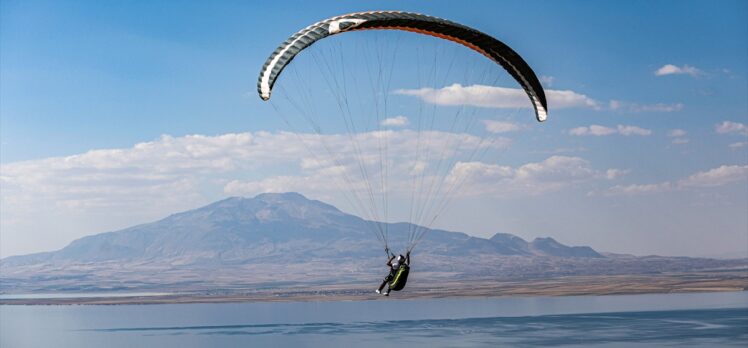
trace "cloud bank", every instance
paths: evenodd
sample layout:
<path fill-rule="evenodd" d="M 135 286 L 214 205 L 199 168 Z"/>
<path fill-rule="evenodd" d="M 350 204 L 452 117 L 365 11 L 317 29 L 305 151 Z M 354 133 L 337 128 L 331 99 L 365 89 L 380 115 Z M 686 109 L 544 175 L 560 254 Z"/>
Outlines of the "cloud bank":
<path fill-rule="evenodd" d="M 465 86 L 456 83 L 442 88 L 435 88 L 427 87 L 416 89 L 399 89 L 394 91 L 395 94 L 416 97 L 427 103 L 439 105 L 456 106 L 463 105 L 490 108 L 497 108 L 512 109 L 533 107 L 524 90 L 520 89 L 482 85 L 473 85 Z M 545 89 L 549 109 L 580 108 L 599 110 L 604 109 L 605 104 L 598 101 L 586 95 L 569 90 L 561 90 Z M 684 109 L 684 104 L 680 103 L 668 104 L 663 103 L 649 104 L 643 104 L 633 103 L 616 100 L 611 100 L 608 104 L 608 109 L 638 113 L 647 112 L 676 112 Z"/>
<path fill-rule="evenodd" d="M 509 146 L 510 140 L 496 136 L 490 141 L 468 134 L 432 131 L 416 133 L 409 130 L 390 130 L 349 135 L 324 135 L 283 132 L 273 133 L 264 132 L 229 134 L 215 136 L 193 135 L 178 137 L 165 136 L 153 141 L 140 143 L 129 148 L 94 150 L 76 155 L 2 164 L 0 177 L 3 231 L 13 230 L 13 223 L 33 220 L 35 216 L 53 211 L 66 214 L 88 214 L 95 212 L 112 214 L 142 212 L 146 215 L 171 213 L 205 203 L 228 194 L 252 194 L 267 191 L 284 191 L 317 192 L 340 189 L 346 184 L 356 190 L 363 186 L 366 177 L 376 185 L 384 167 L 390 170 L 390 190 L 410 183 L 407 179 L 422 172 L 444 176 L 449 169 L 447 165 L 461 159 L 468 159 L 479 150 L 501 151 Z"/>
<path fill-rule="evenodd" d="M 602 179 L 615 179 L 626 172 L 617 169 L 595 170 L 588 161 L 579 157 L 561 156 L 556 155 L 539 162 L 533 162 L 514 167 L 476 162 L 460 162 L 455 165 L 447 179 L 448 182 L 465 182 L 460 190 L 462 195 L 494 195 L 499 194 L 503 196 L 519 194 L 524 195 L 536 195 L 556 191 L 589 182 Z"/>
<path fill-rule="evenodd" d="M 481 85 L 462 86 L 461 84 L 454 84 L 438 89 L 431 88 L 409 89 L 399 89 L 394 91 L 395 94 L 417 97 L 428 103 L 440 105 L 466 105 L 490 108 L 528 108 L 533 107 L 525 91 L 520 89 Z M 588 96 L 568 90 L 545 90 L 549 108 L 598 108 L 598 103 Z"/>
<path fill-rule="evenodd" d="M 748 165 L 723 165 L 718 167 L 696 173 L 681 179 L 674 182 L 668 181 L 652 184 L 644 184 L 616 185 L 605 190 L 601 193 L 608 196 L 633 195 L 650 194 L 671 191 L 680 191 L 690 189 L 707 188 L 711 188 L 723 186 L 739 182 L 748 183 Z"/>

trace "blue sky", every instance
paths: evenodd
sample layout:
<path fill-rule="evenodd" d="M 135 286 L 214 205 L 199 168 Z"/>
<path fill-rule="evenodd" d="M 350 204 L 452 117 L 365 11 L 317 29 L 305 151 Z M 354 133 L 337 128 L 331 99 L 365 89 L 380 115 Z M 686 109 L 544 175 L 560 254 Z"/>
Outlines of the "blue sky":
<path fill-rule="evenodd" d="M 292 33 L 318 20 L 343 13 L 379 9 L 407 10 L 447 18 L 492 34 L 519 52 L 544 79 L 547 89 L 570 92 L 596 104 L 596 108 L 578 104 L 555 108 L 551 99 L 549 121 L 541 126 L 524 119 L 524 112 L 485 108 L 522 130 L 500 134 L 510 141 L 499 159 L 489 156 L 480 171 L 485 178 L 526 190 L 500 190 L 459 198 L 437 226 L 486 236 L 505 231 L 528 239 L 549 235 L 569 244 L 587 244 L 603 251 L 701 256 L 748 253 L 748 82 L 748 4 L 743 1 L 630 1 L 625 3 L 590 1 L 477 1 L 458 7 L 449 1 L 423 2 L 185 2 L 3 1 L 0 5 L 0 155 L 3 189 L 0 256 L 56 249 L 81 236 L 142 223 L 235 194 L 252 195 L 263 190 L 295 189 L 318 178 L 295 157 L 261 161 L 229 146 L 242 146 L 244 140 L 226 134 L 248 134 L 265 140 L 266 159 L 289 139 L 271 136 L 288 129 L 271 106 L 255 96 L 255 77 L 268 54 Z M 213 158 L 172 163 L 163 151 L 188 151 L 195 146 L 208 146 Z M 551 185 L 526 181 L 522 173 L 534 167 L 548 169 L 542 176 L 555 175 Z M 356 212 L 341 199 L 308 188 L 306 196 L 330 200 L 344 210 Z M 415 86 L 407 71 L 397 89 L 442 88 L 446 85 Z M 318 118 L 332 122 L 334 108 L 322 109 Z M 503 165 L 513 174 L 496 179 Z M 418 97 L 392 96 L 403 104 Z M 501 86 L 515 87 L 505 78 Z"/>

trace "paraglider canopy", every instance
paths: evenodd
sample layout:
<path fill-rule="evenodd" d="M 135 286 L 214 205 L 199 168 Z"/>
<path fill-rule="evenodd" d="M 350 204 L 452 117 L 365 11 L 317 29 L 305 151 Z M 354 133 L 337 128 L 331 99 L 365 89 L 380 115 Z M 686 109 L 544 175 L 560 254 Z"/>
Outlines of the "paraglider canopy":
<path fill-rule="evenodd" d="M 526 62 L 510 47 L 496 39 L 475 29 L 440 18 L 414 13 L 395 11 L 375 11 L 354 13 L 330 18 L 311 25 L 291 36 L 272 53 L 263 66 L 258 81 L 258 93 L 263 100 L 269 99 L 276 80 L 284 69 L 298 53 L 318 41 L 331 35 L 352 31 L 382 29 L 401 30 L 419 33 L 459 43 L 487 57 L 502 66 L 522 87 L 530 99 L 535 110 L 536 119 L 541 122 L 547 119 L 547 104 L 544 91 L 536 75 Z"/>

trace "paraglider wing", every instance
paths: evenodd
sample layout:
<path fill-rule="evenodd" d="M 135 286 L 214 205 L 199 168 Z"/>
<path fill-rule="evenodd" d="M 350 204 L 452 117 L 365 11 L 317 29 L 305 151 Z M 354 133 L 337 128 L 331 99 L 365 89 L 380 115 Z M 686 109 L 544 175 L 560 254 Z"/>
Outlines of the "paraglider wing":
<path fill-rule="evenodd" d="M 258 93 L 263 100 L 269 100 L 276 79 L 297 54 L 317 41 L 331 35 L 352 31 L 382 29 L 409 31 L 441 38 L 458 43 L 478 52 L 499 64 L 521 85 L 531 100 L 538 121 L 545 121 L 547 117 L 547 104 L 544 91 L 536 75 L 525 61 L 512 49 L 500 41 L 475 29 L 446 20 L 421 14 L 395 11 L 375 11 L 354 13 L 327 19 L 311 25 L 290 37 L 272 53 L 263 66 L 258 81 Z"/>

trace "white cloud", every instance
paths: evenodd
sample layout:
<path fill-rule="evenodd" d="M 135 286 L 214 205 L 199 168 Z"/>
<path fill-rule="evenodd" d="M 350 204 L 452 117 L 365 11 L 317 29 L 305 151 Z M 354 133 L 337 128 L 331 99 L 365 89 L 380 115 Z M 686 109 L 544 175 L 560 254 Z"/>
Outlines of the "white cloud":
<path fill-rule="evenodd" d="M 613 180 L 621 177 L 624 176 L 630 172 L 630 170 L 612 169 L 608 169 L 606 172 L 605 177 L 609 180 Z"/>
<path fill-rule="evenodd" d="M 509 195 L 536 195 L 566 188 L 589 181 L 607 177 L 610 172 L 606 171 L 599 171 L 592 169 L 588 161 L 578 157 L 558 156 L 552 156 L 540 162 L 528 163 L 515 168 L 500 165 L 477 162 L 458 162 L 453 168 L 446 181 L 450 183 L 461 182 L 460 195 L 490 195 L 494 194 Z"/>
<path fill-rule="evenodd" d="M 609 135 L 617 133 L 617 130 L 612 128 L 607 127 L 598 125 L 592 125 L 587 127 L 585 126 L 574 128 L 568 131 L 570 135 L 583 136 L 589 135 L 596 136 L 602 136 Z"/>
<path fill-rule="evenodd" d="M 618 133 L 625 136 L 636 135 L 642 136 L 646 136 L 651 135 L 652 131 L 648 129 L 641 128 L 636 126 L 630 126 L 618 125 L 617 128 Z"/>
<path fill-rule="evenodd" d="M 715 125 L 715 132 L 722 134 L 737 134 L 741 135 L 748 136 L 748 128 L 745 124 L 736 122 L 728 121 L 723 121 L 722 123 Z"/>
<path fill-rule="evenodd" d="M 585 126 L 573 128 L 568 131 L 569 135 L 582 136 L 604 136 L 616 134 L 627 136 L 633 135 L 644 136 L 651 135 L 652 131 L 648 129 L 641 128 L 636 126 L 624 125 L 619 125 L 615 128 L 612 128 L 599 125 L 591 125 L 589 126 Z"/>
<path fill-rule="evenodd" d="M 747 146 L 748 144 L 748 142 L 736 142 L 728 145 L 729 148 L 734 149 L 742 148 Z"/>
<path fill-rule="evenodd" d="M 656 193 L 663 192 L 671 190 L 671 185 L 668 181 L 663 183 L 655 184 L 644 184 L 622 185 L 617 185 L 610 188 L 603 192 L 603 194 L 608 196 L 627 195 L 636 195 Z"/>
<path fill-rule="evenodd" d="M 725 165 L 703 172 L 699 172 L 679 181 L 678 184 L 681 187 L 711 187 L 720 186 L 739 181 L 748 181 L 748 165 Z"/>
<path fill-rule="evenodd" d="M 316 193 L 340 190 L 342 185 L 350 185 L 348 184 L 341 184 L 342 181 L 336 176 L 330 176 L 316 173 L 311 176 L 281 176 L 266 178 L 255 181 L 249 181 L 233 180 L 227 183 L 224 187 L 224 192 L 233 196 L 252 196 L 260 193 L 271 192 L 295 192 Z"/>
<path fill-rule="evenodd" d="M 571 108 L 575 107 L 584 108 L 591 108 L 595 109 L 599 108 L 598 102 L 583 94 L 580 94 L 570 90 L 546 90 L 546 96 L 548 100 L 549 108 Z"/>
<path fill-rule="evenodd" d="M 433 131 L 420 133 L 422 140 L 418 146 L 416 133 L 409 130 L 362 133 L 354 135 L 353 140 L 347 135 L 329 135 L 257 132 L 214 136 L 191 135 L 182 137 L 163 136 L 156 141 L 140 143 L 130 148 L 101 150 L 94 150 L 77 155 L 3 164 L 0 178 L 3 188 L 2 203 L 6 212 L 27 209 L 32 213 L 35 206 L 49 201 L 58 206 L 78 209 L 109 208 L 119 206 L 123 209 L 139 208 L 146 202 L 157 204 L 165 200 L 192 202 L 205 200 L 198 195 L 204 187 L 229 182 L 261 168 L 298 166 L 301 170 L 328 175 L 333 171 L 348 170 L 368 165 L 372 175 L 379 174 L 375 169 L 380 167 L 380 150 L 384 140 L 388 146 L 388 160 L 399 165 L 410 165 L 410 171 L 416 158 L 415 147 L 422 150 L 421 156 L 428 151 L 432 154 L 429 160 L 437 161 L 436 153 L 447 158 L 453 158 L 477 148 L 507 148 L 509 139 L 499 138 L 489 142 L 473 135 Z M 331 155 L 327 149 L 334 149 Z"/>
<path fill-rule="evenodd" d="M 673 129 L 669 131 L 667 135 L 669 137 L 683 137 L 687 135 L 687 133 L 685 130 L 681 129 Z"/>
<path fill-rule="evenodd" d="M 520 126 L 517 124 L 512 122 L 506 121 L 487 120 L 483 120 L 486 130 L 492 133 L 503 133 L 512 132 L 520 130 Z"/>
<path fill-rule="evenodd" d="M 655 104 L 644 105 L 638 104 L 631 104 L 629 109 L 633 112 L 674 112 L 682 110 L 684 106 L 682 103 L 668 104 L 660 103 Z"/>
<path fill-rule="evenodd" d="M 35 209 L 58 209 L 70 211 L 87 211 L 100 209 L 117 208 L 125 210 L 134 208 L 159 210 L 156 202 L 166 205 L 175 203 L 180 207 L 200 199 L 195 195 L 196 175 L 212 172 L 226 172 L 233 164 L 225 159 L 232 154 L 220 156 L 214 152 L 221 152 L 230 142 L 238 149 L 249 140 L 240 136 L 230 135 L 210 138 L 191 136 L 177 139 L 166 136 L 155 142 L 142 143 L 128 149 L 95 150 L 79 155 L 13 163 L 2 165 L 3 207 L 7 214 L 28 216 L 33 215 Z"/>
<path fill-rule="evenodd" d="M 438 89 L 431 88 L 409 89 L 400 89 L 393 92 L 398 94 L 418 97 L 428 103 L 440 105 L 467 105 L 492 108 L 528 108 L 532 106 L 525 91 L 520 89 L 480 85 L 463 86 L 459 84 L 454 84 Z M 598 108 L 598 103 L 585 95 L 568 90 L 545 90 L 549 107 L 554 109 L 567 108 Z"/>
<path fill-rule="evenodd" d="M 679 145 L 685 144 L 689 142 L 689 139 L 688 139 L 684 137 L 688 134 L 685 130 L 681 129 L 671 129 L 667 134 L 668 137 L 673 138 L 671 142 L 672 144 Z"/>
<path fill-rule="evenodd" d="M 407 117 L 403 116 L 397 116 L 395 117 L 386 119 L 381 122 L 381 126 L 385 126 L 402 127 L 408 125 L 409 121 Z"/>
<path fill-rule="evenodd" d="M 680 67 L 672 64 L 666 64 L 655 71 L 654 73 L 656 76 L 675 75 L 682 74 L 689 75 L 695 77 L 703 74 L 702 71 L 692 66 L 684 65 Z"/>
<path fill-rule="evenodd" d="M 674 183 L 667 181 L 661 183 L 649 184 L 616 185 L 601 192 L 605 196 L 627 195 L 635 195 L 657 193 L 671 191 L 702 188 L 717 187 L 722 186 L 741 181 L 748 183 L 748 165 L 724 165 L 706 171 L 698 172 L 685 178 L 681 179 Z"/>
<path fill-rule="evenodd" d="M 463 105 L 491 108 L 528 108 L 532 107 L 524 90 L 520 89 L 481 85 L 464 86 L 460 84 L 454 84 L 438 89 L 426 87 L 418 89 L 398 89 L 393 92 L 397 94 L 417 97 L 427 103 L 452 106 Z M 586 95 L 569 90 L 561 90 L 545 89 L 549 109 L 576 108 L 585 108 L 599 110 L 603 108 L 598 101 Z M 684 109 L 684 103 L 668 103 L 642 104 L 613 100 L 607 103 L 610 110 L 614 110 L 638 113 L 647 112 L 676 112 Z"/>
<path fill-rule="evenodd" d="M 638 113 L 647 112 L 676 112 L 681 110 L 684 108 L 684 104 L 680 103 L 668 104 L 663 103 L 649 104 L 642 104 L 627 102 L 616 100 L 611 100 L 609 103 L 609 109 L 616 111 L 622 111 Z"/>
<path fill-rule="evenodd" d="M 611 100 L 609 103 L 609 109 L 613 110 L 617 110 L 622 108 L 624 104 L 623 102 L 616 100 Z"/>

